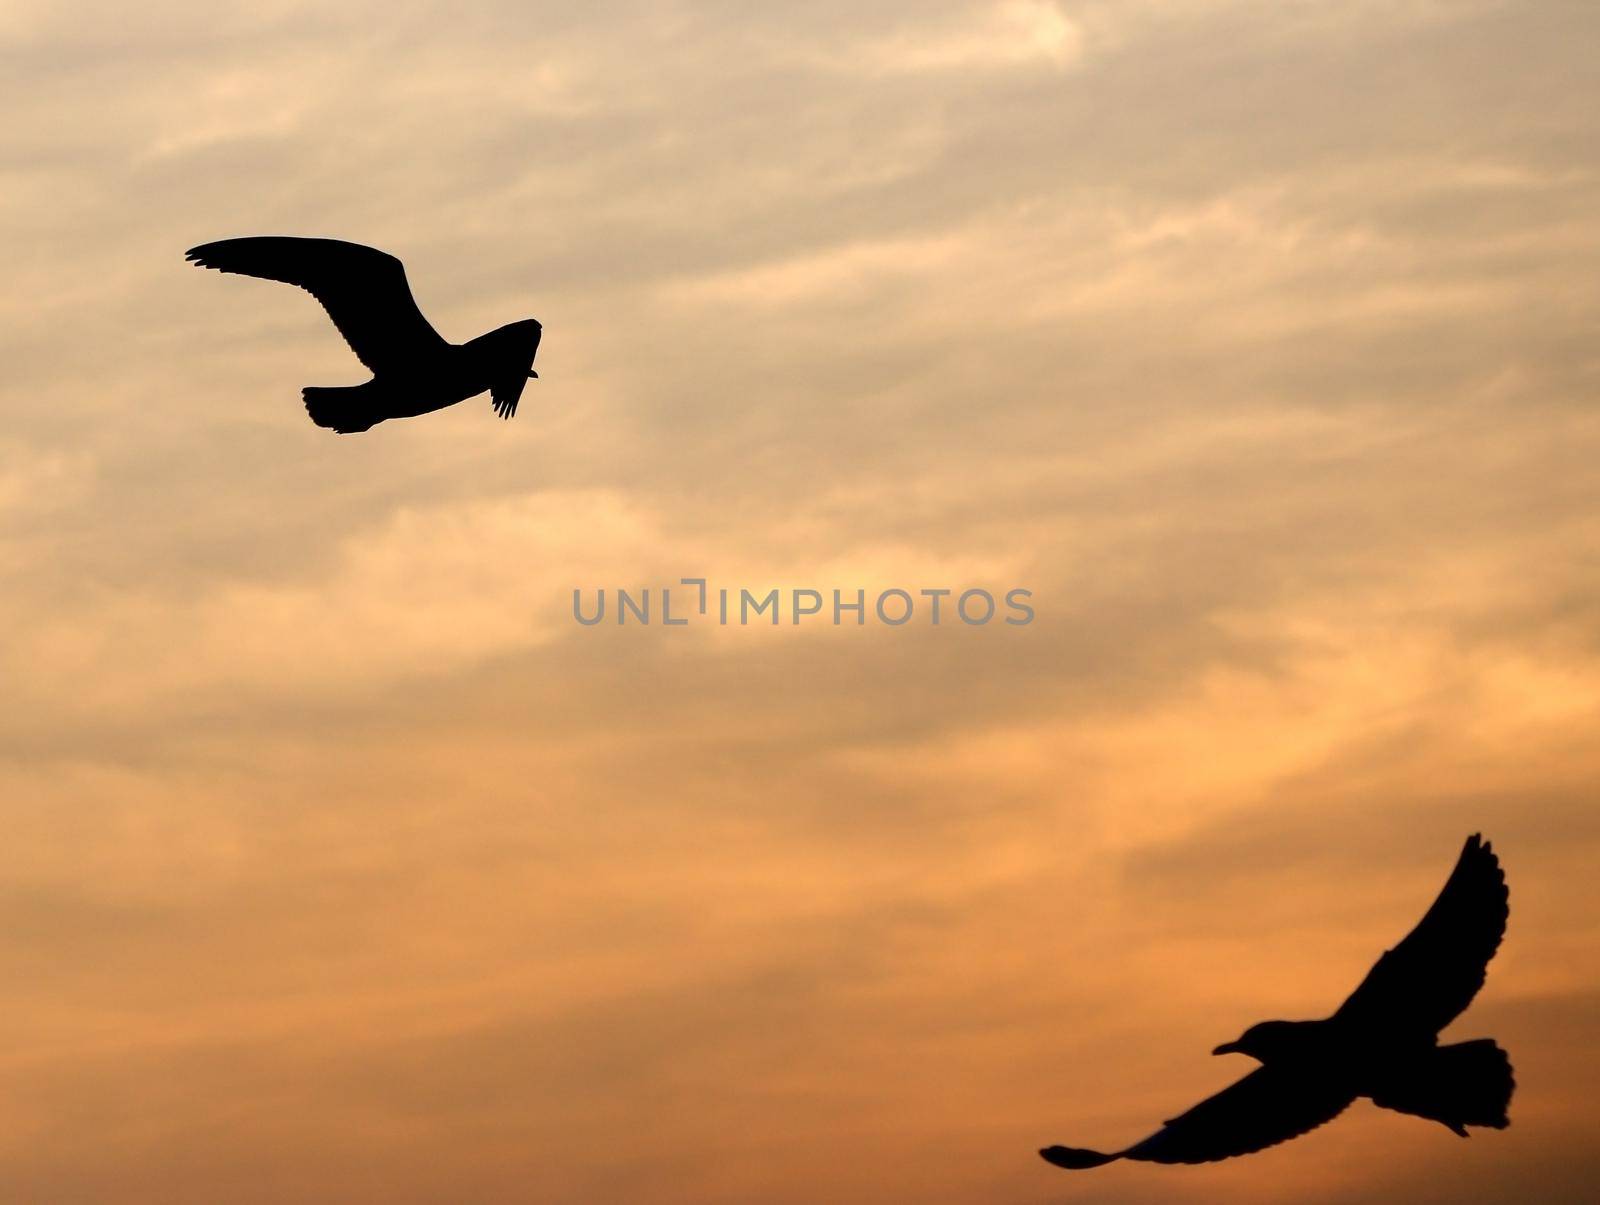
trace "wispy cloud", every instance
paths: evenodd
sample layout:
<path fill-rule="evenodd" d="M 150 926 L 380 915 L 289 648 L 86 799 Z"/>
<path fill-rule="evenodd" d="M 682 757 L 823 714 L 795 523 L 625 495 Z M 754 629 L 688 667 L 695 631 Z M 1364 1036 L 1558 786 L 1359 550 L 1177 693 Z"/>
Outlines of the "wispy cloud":
<path fill-rule="evenodd" d="M 1266 1013 L 1322 1010 L 1414 915 L 1465 831 L 1483 826 L 1507 857 L 1514 915 L 1481 1015 L 1529 1072 L 1512 1131 L 1443 1155 L 1403 1119 L 1359 1115 L 1281 1152 L 1160 1182 L 1159 1200 L 1503 1199 L 1502 1174 L 1560 1195 L 1587 1168 L 1561 1112 L 1593 1075 L 1582 1019 L 1597 969 L 1588 882 L 1600 640 L 1596 446 L 1597 197 L 1590 8 L 1573 4 L 990 3 L 753 5 L 279 4 L 226 13 L 176 0 L 149 8 L 8 6 L 0 223 L 9 251 L 0 315 L 7 431 L 0 446 L 0 797 L 0 991 L 12 1037 L 0 1114 L 0 1198 L 155 1201 L 280 1200 L 996 1201 L 1049 1192 L 1148 1202 L 1146 1181 L 1063 1182 L 1030 1155 L 1047 1139 L 1123 1139 L 1228 1074 L 1201 1053 Z M 424 308 L 452 338 L 532 313 L 547 324 L 539 380 L 510 425 L 476 404 L 338 441 L 306 424 L 297 389 L 363 376 L 312 299 L 278 285 L 193 273 L 180 252 L 199 240 L 253 231 L 343 235 L 400 253 Z M 756 586 L 1026 584 L 1040 613 L 1029 629 L 577 629 L 571 589 L 662 586 L 685 574 Z"/>
<path fill-rule="evenodd" d="M 863 48 L 853 57 L 856 62 L 871 70 L 889 73 L 1012 68 L 1034 65 L 1060 69 L 1074 66 L 1085 52 L 1085 32 L 1052 0 L 1001 0 L 974 5 L 954 19 L 920 21 Z"/>

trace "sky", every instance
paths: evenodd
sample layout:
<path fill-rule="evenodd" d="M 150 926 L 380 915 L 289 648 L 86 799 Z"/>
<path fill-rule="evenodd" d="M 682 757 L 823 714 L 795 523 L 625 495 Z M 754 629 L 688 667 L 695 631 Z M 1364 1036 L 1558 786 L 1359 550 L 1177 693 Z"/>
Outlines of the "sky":
<path fill-rule="evenodd" d="M 1600 79 L 1595 6 L 1542 0 L 1171 0 L 740 3 L 124 5 L 13 0 L 0 11 L 0 358 L 0 1015 L 0 1200 L 51 1202 L 1050 1203 L 1588 1201 L 1600 1164 L 1586 1121 L 1600 1073 L 1600 798 Z M 1426 909 L 1467 834 L 1481 830 L 1501 852 L 1511 889 L 1510 931 L 1477 1003 L 1445 1036 L 1499 1038 L 1517 1067 L 1511 1129 L 1471 1138 L 1360 1102 L 1335 1124 L 1264 1154 L 1204 1167 L 1056 1171 L 1038 1146 L 1125 1146 L 1247 1068 L 1206 1052 L 1260 1018 L 1324 1016 Z M 297 391 L 366 377 L 313 300 L 283 285 L 195 271 L 182 251 L 214 238 L 263 233 L 346 237 L 399 255 L 424 312 L 453 341 L 532 315 L 545 323 L 539 373 L 509 424 L 482 400 L 342 438 L 308 423 Z M 690 576 L 737 590 L 1030 589 L 1033 623 L 576 624 L 572 591 L 659 590 Z"/>

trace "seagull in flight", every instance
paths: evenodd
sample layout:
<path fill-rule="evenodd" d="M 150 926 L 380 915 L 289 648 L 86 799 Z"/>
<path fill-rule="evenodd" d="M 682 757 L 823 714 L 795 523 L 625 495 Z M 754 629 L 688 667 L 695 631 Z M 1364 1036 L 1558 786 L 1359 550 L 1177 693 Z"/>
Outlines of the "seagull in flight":
<path fill-rule="evenodd" d="M 415 416 L 435 411 L 488 391 L 496 413 L 508 420 L 514 413 L 527 380 L 538 375 L 531 367 L 541 338 L 542 324 L 531 319 L 514 322 L 459 345 L 445 341 L 422 314 L 412 295 L 401 260 L 374 248 L 333 239 L 270 236 L 227 239 L 190 248 L 185 258 L 197 266 L 294 284 L 314 295 L 362 363 L 374 374 L 369 382 L 351 387 L 305 387 L 302 398 L 313 422 L 342 434 L 365 431 L 386 419 Z"/>
<path fill-rule="evenodd" d="M 1299 1136 L 1337 1116 L 1360 1096 L 1381 1107 L 1433 1120 L 1465 1138 L 1468 1126 L 1505 1128 L 1514 1082 L 1507 1054 L 1492 1040 L 1482 1039 L 1440 1046 L 1436 1035 L 1468 1006 L 1485 981 L 1487 965 L 1501 943 L 1508 916 L 1508 893 L 1503 873 L 1490 844 L 1473 834 L 1436 901 L 1408 936 L 1383 954 L 1354 992 L 1329 1018 L 1307 1021 L 1265 1021 L 1248 1028 L 1239 1039 L 1217 1046 L 1213 1054 L 1243 1053 L 1263 1064 L 1247 1076 L 1175 1118 L 1144 1140 L 1114 1154 L 1054 1145 L 1039 1152 L 1047 1162 L 1066 1169 L 1093 1168 L 1122 1158 L 1168 1164 L 1204 1163 L 1254 1152 Z"/>

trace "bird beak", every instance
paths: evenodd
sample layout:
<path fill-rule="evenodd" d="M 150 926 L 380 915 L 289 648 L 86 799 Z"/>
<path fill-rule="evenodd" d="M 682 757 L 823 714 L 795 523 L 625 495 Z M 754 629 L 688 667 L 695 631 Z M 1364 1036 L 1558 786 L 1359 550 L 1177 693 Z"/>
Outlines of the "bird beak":
<path fill-rule="evenodd" d="M 1224 1054 L 1240 1052 L 1237 1043 L 1230 1042 L 1218 1046 L 1211 1052 L 1215 1056 L 1219 1056 Z"/>

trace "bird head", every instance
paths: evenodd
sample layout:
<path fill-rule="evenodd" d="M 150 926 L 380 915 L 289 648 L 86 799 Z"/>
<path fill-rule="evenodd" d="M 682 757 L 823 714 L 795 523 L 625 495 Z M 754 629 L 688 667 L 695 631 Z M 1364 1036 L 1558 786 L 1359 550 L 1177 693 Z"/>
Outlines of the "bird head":
<path fill-rule="evenodd" d="M 507 405 L 513 410 L 528 379 L 537 379 L 538 375 L 532 368 L 542 334 L 541 323 L 530 319 L 505 325 L 473 341 L 473 345 L 488 367 L 498 405 Z"/>
<path fill-rule="evenodd" d="M 529 319 L 512 324 L 507 328 L 516 332 L 514 344 L 517 349 L 518 358 L 526 356 L 525 366 L 527 379 L 537 379 L 539 374 L 531 367 L 542 335 L 542 325 L 536 320 Z"/>
<path fill-rule="evenodd" d="M 1297 1047 L 1302 1023 L 1286 1021 L 1265 1021 L 1251 1026 L 1237 1040 L 1217 1046 L 1213 1051 L 1213 1055 L 1236 1053 L 1246 1054 L 1264 1063 L 1291 1052 Z"/>

